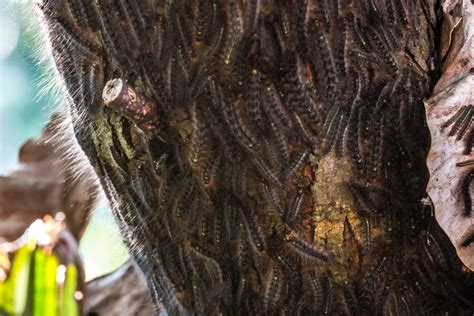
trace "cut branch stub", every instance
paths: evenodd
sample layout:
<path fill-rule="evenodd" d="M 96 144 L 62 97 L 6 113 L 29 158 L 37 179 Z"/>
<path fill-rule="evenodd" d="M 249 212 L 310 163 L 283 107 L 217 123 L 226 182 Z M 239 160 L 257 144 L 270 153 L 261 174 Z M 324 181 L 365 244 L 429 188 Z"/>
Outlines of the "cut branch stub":
<path fill-rule="evenodd" d="M 128 85 L 120 78 L 110 80 L 107 82 L 102 95 L 105 105 L 117 111 L 132 121 L 140 127 L 146 130 L 154 129 L 159 121 L 159 116 L 158 109 L 155 103 L 142 94 L 138 93 L 135 89 Z"/>

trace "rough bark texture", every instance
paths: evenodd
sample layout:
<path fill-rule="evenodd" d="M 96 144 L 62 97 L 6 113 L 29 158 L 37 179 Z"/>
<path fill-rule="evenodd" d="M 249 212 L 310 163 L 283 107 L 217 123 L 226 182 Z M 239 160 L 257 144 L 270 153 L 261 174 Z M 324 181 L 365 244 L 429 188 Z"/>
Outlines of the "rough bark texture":
<path fill-rule="evenodd" d="M 472 201 L 473 187 L 471 183 L 474 176 L 472 146 L 474 142 L 474 127 L 472 123 L 474 118 L 474 4 L 470 1 L 447 1 L 442 5 L 447 27 L 443 32 L 448 35 L 443 38 L 442 46 L 447 54 L 443 64 L 443 74 L 434 88 L 433 95 L 426 103 L 427 119 L 432 138 L 431 147 L 428 159 L 428 166 L 430 170 L 430 179 L 428 191 L 433 201 L 436 211 L 436 217 L 440 225 L 449 237 L 462 261 L 469 269 L 474 270 L 474 215 Z"/>
<path fill-rule="evenodd" d="M 439 8 L 433 0 L 349 1 L 153 1 L 149 0 L 43 1 L 39 5 L 49 30 L 54 58 L 71 97 L 69 111 L 79 143 L 97 172 L 133 256 L 144 272 L 157 307 L 171 314 L 190 312 L 197 314 L 369 314 L 426 315 L 473 312 L 473 278 L 464 269 L 448 239 L 437 225 L 432 210 L 422 203 L 429 174 L 425 163 L 429 139 L 422 99 L 428 95 L 438 75 L 436 51 L 440 30 L 436 14 Z M 119 77 L 136 92 L 155 102 L 161 119 L 152 129 L 139 130 L 128 110 L 137 108 L 132 104 L 115 110 L 105 107 L 100 97 L 106 81 Z"/>

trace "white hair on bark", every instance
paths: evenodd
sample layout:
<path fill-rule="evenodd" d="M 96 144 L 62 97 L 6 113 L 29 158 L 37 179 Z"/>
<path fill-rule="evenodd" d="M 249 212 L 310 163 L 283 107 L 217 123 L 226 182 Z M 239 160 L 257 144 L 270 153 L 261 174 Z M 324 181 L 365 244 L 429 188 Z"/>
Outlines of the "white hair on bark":
<path fill-rule="evenodd" d="M 73 125 L 73 120 L 70 106 L 74 96 L 66 89 L 66 85 L 57 68 L 55 62 L 62 63 L 61 59 L 55 61 L 53 56 L 51 44 L 51 34 L 48 30 L 48 26 L 39 7 L 40 4 L 47 3 L 43 0 L 14 0 L 9 4 L 12 10 L 14 5 L 16 10 L 20 12 L 17 16 L 27 32 L 33 40 L 30 44 L 34 52 L 33 56 L 38 66 L 43 70 L 43 74 L 39 81 L 33 84 L 40 86 L 40 93 L 38 98 L 48 95 L 48 102 L 53 112 L 50 125 L 53 129 L 52 136 L 48 141 L 53 142 L 58 151 L 62 154 L 62 163 L 70 176 L 69 181 L 85 180 L 98 190 L 98 194 L 102 199 L 104 195 L 100 187 L 99 182 L 94 170 L 79 144 L 75 136 Z M 76 117 L 74 123 L 80 128 L 92 122 L 85 122 L 84 113 L 75 113 Z M 84 105 L 76 108 L 85 109 Z M 74 45 L 70 42 L 65 45 Z M 79 85 L 76 90 L 80 89 Z M 73 91 L 72 94 L 78 93 Z"/>

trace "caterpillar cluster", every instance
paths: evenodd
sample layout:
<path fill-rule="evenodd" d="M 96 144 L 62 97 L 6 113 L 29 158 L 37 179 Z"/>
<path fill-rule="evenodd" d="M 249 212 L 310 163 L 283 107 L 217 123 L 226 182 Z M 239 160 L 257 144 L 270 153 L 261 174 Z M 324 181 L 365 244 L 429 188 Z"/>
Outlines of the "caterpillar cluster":
<path fill-rule="evenodd" d="M 387 5 L 381 1 L 275 0 L 178 0 L 164 1 L 142 0 L 42 0 L 39 5 L 49 30 L 54 58 L 70 95 L 70 110 L 77 139 L 96 170 L 132 254 L 147 277 L 156 306 L 172 314 L 275 314 L 279 313 L 326 314 L 384 313 L 404 303 L 414 308 L 431 304 L 437 298 L 417 288 L 426 269 L 403 271 L 401 246 L 425 231 L 428 218 L 416 202 L 423 196 L 427 173 L 424 162 L 427 138 L 421 101 L 432 83 L 432 70 L 410 52 L 419 38 L 433 48 L 436 35 L 435 4 L 428 1 L 388 0 Z M 317 226 L 311 188 L 314 180 L 304 171 L 318 168 L 314 161 L 334 151 L 340 156 L 350 157 L 355 177 L 347 184 L 356 202 L 360 225 L 352 227 L 346 218 L 343 245 L 351 264 L 345 266 L 345 281 L 335 277 L 333 267 L 342 268 L 324 241 L 315 240 L 311 228 Z M 144 131 L 124 115 L 103 105 L 101 95 L 105 82 L 118 77 L 155 104 L 161 115 L 154 129 Z M 438 247 L 415 260 L 435 257 L 430 271 L 453 252 Z M 382 233 L 392 250 L 391 254 L 374 245 L 372 232 Z M 443 310 L 466 307 L 466 302 L 450 301 Z"/>
<path fill-rule="evenodd" d="M 470 155 L 472 151 L 472 147 L 474 143 L 474 128 L 471 126 L 473 121 L 474 109 L 474 105 L 466 105 L 468 106 L 463 106 L 446 121 L 442 126 L 443 129 L 450 128 L 447 136 L 456 136 L 457 140 L 465 139 L 466 145 L 463 154 L 466 155 Z M 472 212 L 472 205 L 471 192 L 470 188 L 473 175 L 473 171 L 471 170 L 464 175 L 460 182 L 461 193 L 464 206 L 464 215 L 469 216 Z M 458 163 L 455 165 L 461 167 L 464 166 L 468 166 L 472 164 L 472 160 L 470 159 Z"/>
<path fill-rule="evenodd" d="M 450 127 L 452 128 L 449 131 L 448 136 L 456 136 L 456 140 L 466 139 L 466 146 L 464 152 L 465 155 L 469 155 L 471 153 L 474 142 L 474 130 L 471 126 L 473 119 L 474 109 L 473 105 L 466 105 L 468 106 L 463 106 L 445 122 L 442 126 L 443 129 Z"/>

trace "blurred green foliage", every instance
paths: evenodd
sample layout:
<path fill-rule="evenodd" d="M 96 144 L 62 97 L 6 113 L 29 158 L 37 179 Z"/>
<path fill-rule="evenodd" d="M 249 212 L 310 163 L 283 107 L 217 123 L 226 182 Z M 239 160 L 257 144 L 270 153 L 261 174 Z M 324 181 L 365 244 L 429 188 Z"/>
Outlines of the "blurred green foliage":
<path fill-rule="evenodd" d="M 29 241 L 13 254 L 13 258 L 8 276 L 4 282 L 0 282 L 0 315 L 18 315 L 51 316 L 61 315 L 74 316 L 81 314 L 78 302 L 76 299 L 77 293 L 78 277 L 79 277 L 76 266 L 68 263 L 67 267 L 61 266 L 58 257 L 54 252 L 48 251 L 36 245 L 35 241 Z M 60 275 L 64 273 L 64 278 Z"/>
<path fill-rule="evenodd" d="M 32 257 L 32 253 L 35 247 L 34 243 L 28 243 L 16 251 L 13 258 L 9 276 L 3 283 L 0 283 L 0 313 L 19 314 L 25 311 L 29 276 Z"/>

